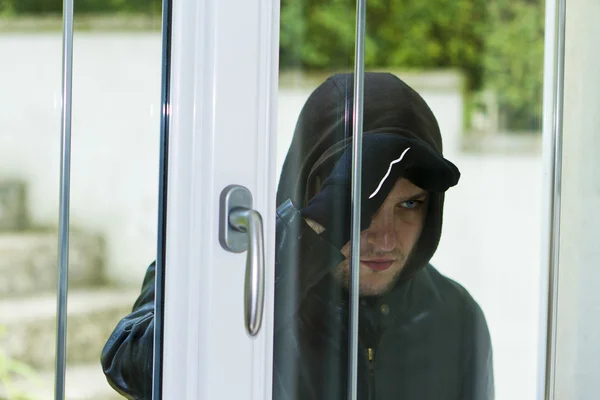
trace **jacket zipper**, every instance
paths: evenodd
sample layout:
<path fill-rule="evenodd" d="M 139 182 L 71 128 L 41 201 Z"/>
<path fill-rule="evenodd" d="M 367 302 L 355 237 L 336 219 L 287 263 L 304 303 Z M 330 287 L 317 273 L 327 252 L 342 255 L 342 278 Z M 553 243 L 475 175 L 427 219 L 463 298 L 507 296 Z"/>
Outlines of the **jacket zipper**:
<path fill-rule="evenodd" d="M 369 400 L 375 400 L 375 370 L 374 366 L 375 356 L 375 352 L 373 348 L 367 348 L 367 354 L 369 374 L 368 393 L 369 391 Z"/>

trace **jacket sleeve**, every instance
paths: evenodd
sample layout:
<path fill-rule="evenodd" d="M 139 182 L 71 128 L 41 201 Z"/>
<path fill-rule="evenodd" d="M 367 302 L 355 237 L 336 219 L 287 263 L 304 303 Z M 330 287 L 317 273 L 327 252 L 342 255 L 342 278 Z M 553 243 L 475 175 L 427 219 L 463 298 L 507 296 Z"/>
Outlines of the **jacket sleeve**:
<path fill-rule="evenodd" d="M 275 331 L 289 324 L 297 313 L 301 302 L 309 291 L 326 275 L 331 268 L 336 266 L 345 258 L 338 250 L 320 237 L 304 220 L 290 200 L 278 207 L 276 218 L 275 291 Z M 119 322 L 105 345 L 101 357 L 102 367 L 108 381 L 113 388 L 129 399 L 151 399 L 152 385 L 155 279 L 155 264 L 153 263 L 147 270 L 140 295 L 134 305 L 132 312 Z"/>
<path fill-rule="evenodd" d="M 334 295 L 341 295 L 340 289 L 331 291 L 331 279 L 327 279 L 331 270 L 337 267 L 344 258 L 340 251 L 317 234 L 307 223 L 290 201 L 286 201 L 277 209 L 276 229 L 274 342 L 273 357 L 273 398 L 279 400 L 335 398 L 335 396 L 321 396 L 320 385 L 314 379 L 314 363 L 307 360 L 311 357 L 307 352 L 307 339 L 310 343 L 315 336 L 329 335 L 321 326 L 315 330 L 312 316 L 326 310 L 323 305 L 329 300 L 334 301 Z M 307 331 L 311 334 L 310 338 L 306 335 Z"/>
<path fill-rule="evenodd" d="M 485 317 L 481 309 L 478 304 L 473 300 L 470 307 L 468 307 L 468 314 L 466 326 L 469 328 L 468 334 L 464 336 L 465 343 L 466 367 L 462 385 L 463 387 L 463 395 L 459 398 L 462 400 L 493 400 L 495 396 L 492 345 L 489 331 Z"/>
<path fill-rule="evenodd" d="M 276 222 L 275 279 L 275 333 L 288 324 L 297 314 L 308 293 L 312 289 L 326 276 L 345 259 L 338 249 L 322 238 L 309 226 L 289 199 L 278 208 Z"/>
<path fill-rule="evenodd" d="M 109 338 L 103 349 L 101 356 L 101 362 L 104 373 L 109 383 L 114 389 L 127 398 L 137 400 L 144 399 L 151 399 L 152 385 L 153 358 L 154 322 L 155 272 L 155 263 L 152 263 L 147 270 L 139 297 L 134 304 L 132 312 L 120 321 Z"/>

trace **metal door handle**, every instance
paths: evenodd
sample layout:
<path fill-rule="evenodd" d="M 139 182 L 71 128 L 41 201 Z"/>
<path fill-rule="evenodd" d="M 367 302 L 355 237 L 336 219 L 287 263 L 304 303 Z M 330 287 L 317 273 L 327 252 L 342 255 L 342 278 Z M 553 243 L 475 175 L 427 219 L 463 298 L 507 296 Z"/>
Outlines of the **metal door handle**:
<path fill-rule="evenodd" d="M 239 231 L 247 233 L 248 241 L 248 250 L 246 264 L 246 269 L 244 295 L 244 301 L 246 328 L 248 332 L 251 336 L 255 336 L 260 329 L 262 320 L 262 315 L 264 303 L 264 244 L 262 219 L 260 215 L 257 211 L 249 209 L 240 208 L 232 210 L 228 220 L 232 226 Z"/>
<path fill-rule="evenodd" d="M 264 297 L 265 265 L 263 228 L 262 217 L 256 210 L 252 209 L 252 196 L 246 188 L 236 185 L 231 185 L 224 189 L 221 195 L 220 226 L 220 233 L 219 237 L 221 244 L 226 250 L 238 253 L 247 251 L 244 291 L 244 314 L 246 331 L 251 336 L 256 336 L 261 327 L 264 305 Z"/>

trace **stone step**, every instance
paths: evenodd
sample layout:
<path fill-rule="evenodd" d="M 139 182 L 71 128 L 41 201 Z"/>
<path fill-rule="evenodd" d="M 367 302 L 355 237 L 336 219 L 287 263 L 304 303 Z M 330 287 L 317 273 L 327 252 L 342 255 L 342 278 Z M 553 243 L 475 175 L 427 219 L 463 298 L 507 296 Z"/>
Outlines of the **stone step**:
<path fill-rule="evenodd" d="M 4 180 L 0 182 L 0 231 L 16 231 L 25 229 L 27 224 L 27 212 L 26 208 L 27 200 L 26 196 L 27 192 L 25 183 L 20 181 L 12 180 Z"/>
<path fill-rule="evenodd" d="M 55 291 L 57 286 L 58 240 L 57 231 L 23 231 L 21 232 L 0 232 L 0 289 L 0 299 L 5 298 L 22 296 L 37 293 Z M 103 271 L 105 248 L 104 242 L 100 236 L 73 229 L 70 233 L 69 272 L 69 285 L 74 288 L 88 286 L 99 286 L 103 284 Z"/>
<path fill-rule="evenodd" d="M 99 363 L 102 348 L 119 320 L 130 312 L 133 304 L 139 293 L 139 289 L 124 289 L 96 288 L 94 289 L 83 289 L 69 290 L 67 313 L 67 362 L 76 364 L 81 363 Z M 36 369 L 50 369 L 54 367 L 56 340 L 56 292 L 23 299 L 16 298 L 0 300 L 0 326 L 4 330 L 0 335 L 0 347 L 8 356 L 25 363 Z"/>
<path fill-rule="evenodd" d="M 67 365 L 65 384 L 65 400 L 123 400 L 124 398 L 111 388 L 107 382 L 98 363 L 86 364 Z M 17 378 L 15 383 L 15 390 L 24 395 L 28 395 L 27 399 L 36 400 L 54 400 L 54 395 L 55 375 L 54 370 L 39 371 L 32 378 Z M 6 393 L 2 393 L 2 389 L 0 386 L 0 398 L 18 398 L 16 397 L 8 397 Z"/>

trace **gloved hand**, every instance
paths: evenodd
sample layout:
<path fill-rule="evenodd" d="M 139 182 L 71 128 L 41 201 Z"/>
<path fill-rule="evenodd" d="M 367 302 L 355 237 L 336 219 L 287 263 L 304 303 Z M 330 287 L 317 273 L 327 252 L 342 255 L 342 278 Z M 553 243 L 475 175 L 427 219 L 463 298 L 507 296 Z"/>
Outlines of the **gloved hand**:
<path fill-rule="evenodd" d="M 378 134 L 364 134 L 362 149 L 361 223 L 361 231 L 368 228 L 372 219 L 399 178 L 406 177 L 414 184 L 430 192 L 443 192 L 458 182 L 460 173 L 456 166 L 444 158 L 423 141 L 415 138 L 410 138 L 396 134 Z M 351 181 L 352 149 L 350 144 L 335 165 L 319 191 L 300 212 L 304 218 L 314 220 L 326 229 L 321 235 L 340 250 L 350 240 L 351 216 Z"/>

